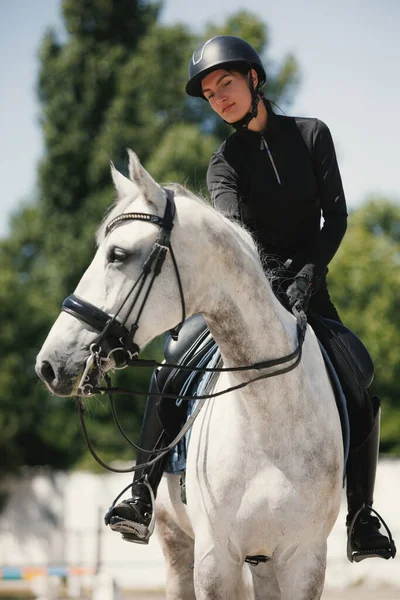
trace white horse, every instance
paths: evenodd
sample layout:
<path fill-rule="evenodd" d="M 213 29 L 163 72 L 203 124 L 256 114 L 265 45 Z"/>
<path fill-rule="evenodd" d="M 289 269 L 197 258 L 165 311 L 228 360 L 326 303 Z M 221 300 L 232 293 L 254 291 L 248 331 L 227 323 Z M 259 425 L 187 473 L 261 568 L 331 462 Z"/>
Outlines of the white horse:
<path fill-rule="evenodd" d="M 178 476 L 164 476 L 157 499 L 157 525 L 167 564 L 167 599 L 179 600 L 192 598 L 214 600 L 230 599 L 317 600 L 322 596 L 326 566 L 327 539 L 339 512 L 343 472 L 343 449 L 340 419 L 316 336 L 308 326 L 300 363 L 287 373 L 254 382 L 245 387 L 207 401 L 194 424 L 187 461 L 186 489 L 187 505 L 181 503 Z M 161 272 L 155 279 L 140 315 L 134 341 L 140 348 L 181 321 L 181 304 L 176 267 L 179 271 L 187 317 L 201 312 L 220 349 L 225 368 L 247 365 L 292 354 L 298 346 L 296 319 L 283 308 L 273 294 L 253 239 L 245 230 L 179 186 L 174 186 L 176 211 L 170 241 L 177 264 L 168 250 Z M 119 199 L 98 231 L 98 250 L 76 289 L 76 296 L 125 322 L 127 329 L 136 322 L 145 293 L 143 288 L 133 311 L 121 301 L 131 295 L 132 283 L 138 280 L 160 230 L 156 219 L 118 221 L 106 229 L 116 216 L 134 211 L 163 218 L 167 203 L 166 193 L 143 168 L 135 154 L 130 151 L 129 180 L 112 166 L 112 175 Z M 80 383 L 91 345 L 98 339 L 97 331 L 72 315 L 62 312 L 55 322 L 37 358 L 37 372 L 56 395 L 77 395 L 81 389 Z M 214 391 L 222 391 L 260 375 L 260 371 L 222 372 Z M 250 555 L 265 555 L 271 560 L 251 569 L 244 559 Z"/>

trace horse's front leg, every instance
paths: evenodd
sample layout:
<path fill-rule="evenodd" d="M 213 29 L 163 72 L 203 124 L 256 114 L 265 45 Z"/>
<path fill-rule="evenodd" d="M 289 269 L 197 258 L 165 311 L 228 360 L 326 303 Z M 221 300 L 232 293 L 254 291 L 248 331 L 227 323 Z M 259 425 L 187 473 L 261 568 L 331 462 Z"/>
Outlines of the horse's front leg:
<path fill-rule="evenodd" d="M 250 566 L 254 589 L 255 600 L 281 600 L 281 595 L 275 573 L 273 562 L 270 560 L 265 563 L 260 563 L 256 566 Z"/>
<path fill-rule="evenodd" d="M 233 553 L 229 551 L 230 545 L 228 540 L 216 544 L 213 540 L 204 538 L 202 534 L 201 536 L 196 536 L 194 571 L 195 600 L 255 600 L 253 583 L 251 574 L 247 564 Z"/>
<path fill-rule="evenodd" d="M 179 484 L 176 476 L 172 476 L 172 484 L 167 487 L 165 479 L 161 483 L 157 500 L 157 521 L 156 532 L 162 548 L 166 564 L 166 600 L 195 600 L 193 576 L 194 546 L 194 541 L 177 523 L 176 504 L 181 502 L 179 498 Z"/>
<path fill-rule="evenodd" d="M 326 539 L 315 540 L 307 545 L 297 545 L 291 548 L 287 548 L 281 554 L 278 550 L 274 555 L 273 560 L 276 575 L 279 585 L 281 593 L 281 600 L 320 600 L 323 590 L 325 578 L 327 546 Z"/>

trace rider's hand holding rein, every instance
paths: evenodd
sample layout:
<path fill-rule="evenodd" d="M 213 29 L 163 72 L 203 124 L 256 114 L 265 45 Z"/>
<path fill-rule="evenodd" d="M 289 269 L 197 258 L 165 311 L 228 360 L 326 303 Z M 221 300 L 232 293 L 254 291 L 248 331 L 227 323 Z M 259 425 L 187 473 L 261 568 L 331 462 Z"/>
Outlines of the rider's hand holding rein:
<path fill-rule="evenodd" d="M 309 301 L 314 288 L 313 275 L 314 268 L 312 264 L 309 264 L 304 266 L 301 270 L 295 277 L 293 282 L 289 286 L 286 293 L 288 297 L 290 308 L 294 307 L 298 310 L 303 310 L 307 312 L 309 305 Z"/>

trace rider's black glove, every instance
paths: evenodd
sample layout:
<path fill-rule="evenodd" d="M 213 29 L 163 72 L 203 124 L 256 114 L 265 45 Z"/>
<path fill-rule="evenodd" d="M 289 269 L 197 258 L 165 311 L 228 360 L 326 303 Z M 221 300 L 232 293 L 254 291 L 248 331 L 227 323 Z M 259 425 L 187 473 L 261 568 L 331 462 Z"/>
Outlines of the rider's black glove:
<path fill-rule="evenodd" d="M 290 308 L 294 307 L 298 310 L 302 310 L 306 312 L 308 309 L 310 297 L 313 291 L 313 283 L 314 265 L 307 263 L 295 277 L 294 281 L 287 289 L 286 293 L 288 297 Z"/>

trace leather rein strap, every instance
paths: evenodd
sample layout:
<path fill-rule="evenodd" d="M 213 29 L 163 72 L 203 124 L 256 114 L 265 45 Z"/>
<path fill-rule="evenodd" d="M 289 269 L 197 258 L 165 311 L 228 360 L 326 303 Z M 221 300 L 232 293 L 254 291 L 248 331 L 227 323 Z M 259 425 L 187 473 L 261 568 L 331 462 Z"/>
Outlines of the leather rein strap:
<path fill-rule="evenodd" d="M 149 392 L 135 392 L 117 387 L 111 387 L 109 377 L 106 373 L 107 388 L 94 388 L 94 393 L 108 394 L 114 421 L 126 441 L 136 449 L 145 454 L 152 455 L 152 459 L 141 464 L 136 464 L 130 468 L 120 469 L 110 466 L 103 462 L 94 449 L 88 435 L 84 419 L 85 406 L 81 397 L 76 397 L 76 401 L 82 430 L 90 452 L 95 460 L 106 469 L 113 472 L 122 473 L 134 472 L 154 464 L 174 448 L 192 427 L 206 400 L 210 398 L 214 398 L 245 387 L 250 384 L 264 379 L 274 377 L 288 372 L 297 367 L 301 360 L 303 344 L 307 325 L 305 312 L 292 308 L 297 320 L 298 336 L 298 346 L 293 353 L 284 357 L 258 364 L 263 368 L 289 362 L 295 359 L 291 364 L 274 371 L 262 374 L 239 384 L 218 392 L 202 395 L 185 395 L 185 400 L 197 400 L 198 402 L 194 411 L 172 442 L 166 447 L 149 451 L 140 447 L 131 441 L 122 428 L 117 416 L 112 393 L 136 396 L 136 395 L 147 396 Z M 217 372 L 241 370 L 250 370 L 261 367 L 253 365 L 236 368 L 194 368 L 190 367 L 186 370 L 202 372 Z M 181 396 L 174 394 L 153 392 L 152 395 L 177 400 Z M 179 365 L 167 365 L 179 368 L 187 369 Z M 124 493 L 129 485 L 118 497 Z M 167 366 L 165 362 L 161 366 Z"/>

